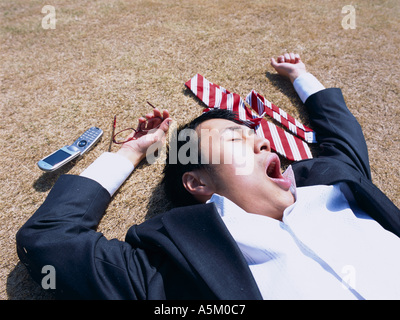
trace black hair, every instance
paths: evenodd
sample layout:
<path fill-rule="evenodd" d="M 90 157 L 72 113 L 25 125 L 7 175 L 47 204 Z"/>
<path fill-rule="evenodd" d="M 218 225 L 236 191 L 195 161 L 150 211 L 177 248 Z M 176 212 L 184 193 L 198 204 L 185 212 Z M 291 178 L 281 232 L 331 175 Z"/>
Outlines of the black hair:
<path fill-rule="evenodd" d="M 208 120 L 215 119 L 225 119 L 239 124 L 243 124 L 238 118 L 237 114 L 231 111 L 224 109 L 211 109 L 211 110 L 194 119 L 190 122 L 178 128 L 176 134 L 172 133 L 174 141 L 176 144 L 176 148 L 171 148 L 171 143 L 167 150 L 166 164 L 163 172 L 164 176 L 162 181 L 165 193 L 169 201 L 175 206 L 184 206 L 197 204 L 199 203 L 186 189 L 183 184 L 182 179 L 184 173 L 201 169 L 210 170 L 210 166 L 206 163 L 202 163 L 199 145 L 197 145 L 198 155 L 196 161 L 190 161 L 185 164 L 179 161 L 179 157 L 170 153 L 174 152 L 178 153 L 181 147 L 188 142 L 189 136 L 183 141 L 177 138 L 183 130 L 191 129 L 193 131 L 202 123 Z M 171 161 L 173 157 L 177 161 Z"/>

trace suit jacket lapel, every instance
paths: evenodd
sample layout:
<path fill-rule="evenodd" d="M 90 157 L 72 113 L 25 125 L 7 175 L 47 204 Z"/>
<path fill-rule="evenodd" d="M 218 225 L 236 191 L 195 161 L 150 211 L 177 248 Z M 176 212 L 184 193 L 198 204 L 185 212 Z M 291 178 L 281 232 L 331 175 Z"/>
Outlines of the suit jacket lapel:
<path fill-rule="evenodd" d="M 335 159 L 323 158 L 301 161 L 291 164 L 295 175 L 297 188 L 298 187 L 317 185 L 331 185 L 339 182 L 346 181 L 360 182 L 361 174 L 349 165 Z"/>
<path fill-rule="evenodd" d="M 261 295 L 249 268 L 242 254 L 225 226 L 219 216 L 213 204 L 201 205 L 176 209 L 164 215 L 162 219 L 164 225 L 169 235 L 182 253 L 189 262 L 195 269 L 219 299 L 262 299 Z"/>

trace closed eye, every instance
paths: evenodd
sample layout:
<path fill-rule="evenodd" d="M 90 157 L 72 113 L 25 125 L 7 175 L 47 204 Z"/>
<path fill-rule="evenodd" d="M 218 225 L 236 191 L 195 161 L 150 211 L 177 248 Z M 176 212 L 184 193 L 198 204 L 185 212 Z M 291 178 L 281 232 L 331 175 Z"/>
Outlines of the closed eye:
<path fill-rule="evenodd" d="M 226 141 L 233 141 L 231 142 L 237 141 L 241 141 L 254 134 L 254 130 L 247 128 L 248 127 L 242 128 L 244 127 L 240 125 L 236 125 L 224 129 L 221 134 L 226 137 Z"/>

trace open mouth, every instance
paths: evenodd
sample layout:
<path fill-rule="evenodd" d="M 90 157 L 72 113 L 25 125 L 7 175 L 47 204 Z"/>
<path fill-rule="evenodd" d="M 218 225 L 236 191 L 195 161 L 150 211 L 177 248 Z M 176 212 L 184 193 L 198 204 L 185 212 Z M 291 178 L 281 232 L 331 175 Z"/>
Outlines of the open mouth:
<path fill-rule="evenodd" d="M 288 179 L 283 177 L 280 166 L 280 160 L 278 156 L 273 153 L 268 157 L 266 167 L 266 174 L 270 180 L 277 184 L 280 188 L 285 190 L 289 190 L 291 185 L 291 181 Z"/>
<path fill-rule="evenodd" d="M 279 157 L 275 154 L 271 154 L 268 159 L 266 171 L 267 176 L 271 178 L 280 178 L 281 174 L 280 167 L 280 162 Z"/>

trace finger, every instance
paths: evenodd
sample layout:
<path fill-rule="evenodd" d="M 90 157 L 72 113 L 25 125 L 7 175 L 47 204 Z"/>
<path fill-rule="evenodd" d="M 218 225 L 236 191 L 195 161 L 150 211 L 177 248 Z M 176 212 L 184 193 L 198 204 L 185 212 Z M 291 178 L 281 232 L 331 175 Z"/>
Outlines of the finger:
<path fill-rule="evenodd" d="M 169 114 L 168 110 L 163 110 L 161 115 L 161 111 L 157 109 L 155 109 L 153 113 L 153 117 L 150 119 L 149 120 L 149 124 L 153 127 L 159 126 L 163 120 L 169 118 Z"/>
<path fill-rule="evenodd" d="M 153 111 L 153 116 L 156 118 L 161 118 L 162 116 L 160 110 L 157 108 L 156 107 Z"/>
<path fill-rule="evenodd" d="M 144 116 L 139 118 L 139 122 L 138 129 L 145 130 L 150 130 L 159 126 L 163 120 L 169 118 L 169 114 L 168 110 L 163 110 L 163 112 L 161 115 L 161 111 L 157 108 L 155 108 L 152 113 L 148 113 Z"/>
<path fill-rule="evenodd" d="M 138 120 L 138 131 L 143 130 L 144 130 L 146 126 L 147 120 L 145 117 L 140 117 Z"/>
<path fill-rule="evenodd" d="M 146 129 L 149 130 L 154 129 L 152 128 L 157 128 L 160 124 L 162 121 L 163 120 L 159 117 L 155 118 L 149 119 L 148 118 L 147 123 Z"/>
<path fill-rule="evenodd" d="M 289 53 L 290 59 L 290 63 L 293 63 L 294 65 L 295 61 L 295 54 L 293 53 Z"/>
<path fill-rule="evenodd" d="M 145 126 L 145 125 L 147 121 L 148 120 L 144 117 L 140 117 L 138 120 L 138 126 L 142 127 Z"/>
<path fill-rule="evenodd" d="M 147 120 L 149 120 L 153 118 L 154 117 L 153 113 L 147 113 L 145 116 Z"/>
<path fill-rule="evenodd" d="M 147 134 L 148 138 L 153 143 L 157 141 L 165 141 L 166 137 L 166 134 L 169 128 L 172 118 L 168 118 L 164 120 L 158 128 L 154 128 L 150 130 Z"/>
<path fill-rule="evenodd" d="M 271 58 L 270 61 L 271 66 L 276 69 L 278 63 L 277 62 L 274 58 Z"/>
<path fill-rule="evenodd" d="M 290 62 L 290 57 L 289 53 L 286 53 L 284 54 L 285 62 L 289 63 L 287 62 Z"/>
<path fill-rule="evenodd" d="M 163 110 L 163 114 L 162 118 L 165 119 L 169 118 L 170 117 L 169 112 L 168 110 Z"/>
<path fill-rule="evenodd" d="M 147 113 L 145 116 L 147 119 L 148 120 L 159 117 L 161 117 L 161 113 L 159 109 L 155 108 L 152 112 Z"/>
<path fill-rule="evenodd" d="M 284 63 L 285 61 L 285 57 L 282 55 L 277 58 L 279 63 Z"/>
<path fill-rule="evenodd" d="M 159 124 L 159 121 L 158 124 L 154 125 L 157 120 L 157 119 L 161 118 L 159 110 L 158 110 L 151 113 L 147 113 L 145 116 L 145 124 L 141 123 L 141 129 L 151 129 Z"/>
<path fill-rule="evenodd" d="M 295 63 L 297 63 L 301 61 L 301 59 L 299 54 L 295 54 Z"/>

